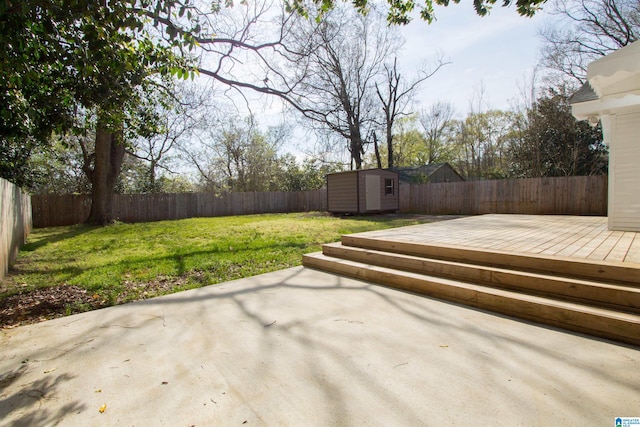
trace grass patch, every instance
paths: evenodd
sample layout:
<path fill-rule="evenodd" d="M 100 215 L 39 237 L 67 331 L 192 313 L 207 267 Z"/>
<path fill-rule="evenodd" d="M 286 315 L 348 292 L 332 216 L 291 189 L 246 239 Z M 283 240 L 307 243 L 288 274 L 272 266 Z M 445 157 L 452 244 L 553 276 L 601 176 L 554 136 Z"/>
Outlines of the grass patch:
<path fill-rule="evenodd" d="M 71 287 L 84 290 L 88 296 L 81 301 L 67 301 L 63 314 L 89 310 L 87 301 L 95 301 L 94 307 L 117 304 L 278 270 L 299 265 L 303 254 L 320 250 L 321 244 L 340 240 L 340 235 L 372 230 L 411 225 L 423 222 L 419 217 L 405 216 L 382 216 L 338 218 L 316 213 L 297 214 L 276 214 L 192 219 L 133 224 L 120 223 L 100 228 L 81 225 L 77 226 L 35 229 L 22 249 L 12 272 L 0 287 L 0 301 L 18 293 L 27 293 L 54 287 Z"/>

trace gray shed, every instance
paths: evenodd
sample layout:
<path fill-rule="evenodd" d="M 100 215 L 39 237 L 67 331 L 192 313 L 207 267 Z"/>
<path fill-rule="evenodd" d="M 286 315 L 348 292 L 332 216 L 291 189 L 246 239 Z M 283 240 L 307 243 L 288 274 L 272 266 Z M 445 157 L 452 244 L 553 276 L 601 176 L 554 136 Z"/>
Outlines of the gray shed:
<path fill-rule="evenodd" d="M 327 174 L 327 201 L 328 211 L 332 213 L 341 213 L 360 214 L 369 213 L 392 212 L 399 210 L 399 197 L 398 174 L 392 171 L 380 169 L 369 169 Z"/>

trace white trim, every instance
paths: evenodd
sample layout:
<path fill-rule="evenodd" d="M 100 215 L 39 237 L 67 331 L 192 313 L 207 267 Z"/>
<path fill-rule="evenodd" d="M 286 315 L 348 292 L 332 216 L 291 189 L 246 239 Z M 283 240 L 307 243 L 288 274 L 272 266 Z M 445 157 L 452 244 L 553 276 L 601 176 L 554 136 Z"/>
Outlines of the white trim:
<path fill-rule="evenodd" d="M 572 114 L 579 120 L 588 120 L 591 116 L 600 117 L 608 114 L 619 113 L 624 113 L 636 111 L 640 111 L 640 91 L 636 91 L 623 96 L 609 96 L 596 100 L 577 103 L 572 105 Z"/>
<path fill-rule="evenodd" d="M 620 73 L 627 75 L 640 72 L 640 41 L 636 41 L 609 54 L 601 58 L 590 63 L 587 69 L 587 77 L 590 82 L 592 78 L 600 76 L 603 77 L 612 77 Z M 593 88 L 598 92 L 597 88 Z M 620 74 L 617 78 L 616 79 L 620 78 Z"/>
<path fill-rule="evenodd" d="M 614 140 L 616 131 L 617 117 L 614 113 L 602 118 L 603 137 L 604 141 L 609 147 L 608 178 L 608 196 L 607 211 L 608 229 L 613 231 L 615 222 L 614 200 L 615 198 L 615 177 L 614 173 L 615 163 L 615 148 L 611 147 L 611 142 Z"/>

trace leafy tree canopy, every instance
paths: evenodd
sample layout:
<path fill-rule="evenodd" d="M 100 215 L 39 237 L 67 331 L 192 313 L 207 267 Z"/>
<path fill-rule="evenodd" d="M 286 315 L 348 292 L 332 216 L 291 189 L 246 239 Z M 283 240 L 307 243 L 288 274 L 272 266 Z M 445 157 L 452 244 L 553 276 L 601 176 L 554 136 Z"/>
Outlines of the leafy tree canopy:
<path fill-rule="evenodd" d="M 422 1 L 410 0 L 387 0 L 389 7 L 388 15 L 387 19 L 390 24 L 407 24 L 411 19 L 410 15 L 417 8 L 422 19 L 430 23 L 436 19 L 434 11 L 434 4 L 447 7 L 451 1 L 457 4 L 461 0 L 426 0 Z M 529 17 L 533 16 L 536 12 L 546 0 L 502 0 L 502 6 L 507 7 L 515 4 L 517 11 L 520 15 Z M 473 0 L 474 9 L 479 16 L 484 16 L 488 14 L 490 10 L 499 0 Z M 294 11 L 304 16 L 308 16 L 307 1 L 303 0 L 286 0 L 287 7 L 290 11 Z M 338 0 L 312 0 L 320 15 L 332 9 L 336 4 Z M 360 13 L 366 13 L 368 8 L 368 0 L 349 0 Z"/>
<path fill-rule="evenodd" d="M 73 127 L 74 112 L 79 108 L 98 108 L 108 114 L 126 111 L 128 106 L 136 106 L 140 86 L 148 82 L 149 75 L 175 73 L 186 68 L 181 56 L 174 54 L 173 48 L 191 42 L 176 34 L 168 34 L 160 44 L 156 35 L 152 35 L 145 24 L 150 21 L 149 15 L 167 13 L 171 2 L 155 2 L 128 0 L 113 1 L 75 0 L 1 0 L 0 5 L 0 38 L 2 65 L 0 76 L 2 111 L 0 115 L 0 138 L 32 137 L 45 142 L 53 131 L 63 132 Z M 121 122 L 122 117 L 113 118 Z"/>

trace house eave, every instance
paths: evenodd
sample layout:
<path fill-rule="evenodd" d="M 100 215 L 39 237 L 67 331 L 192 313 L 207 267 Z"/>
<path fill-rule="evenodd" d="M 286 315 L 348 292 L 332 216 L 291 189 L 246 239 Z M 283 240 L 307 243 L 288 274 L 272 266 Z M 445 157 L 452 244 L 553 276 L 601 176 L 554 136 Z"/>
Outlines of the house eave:
<path fill-rule="evenodd" d="M 572 114 L 579 120 L 589 120 L 590 122 L 605 115 L 626 113 L 625 112 L 637 111 L 640 105 L 640 90 L 620 95 L 608 95 L 596 100 L 581 102 L 572 104 Z"/>

